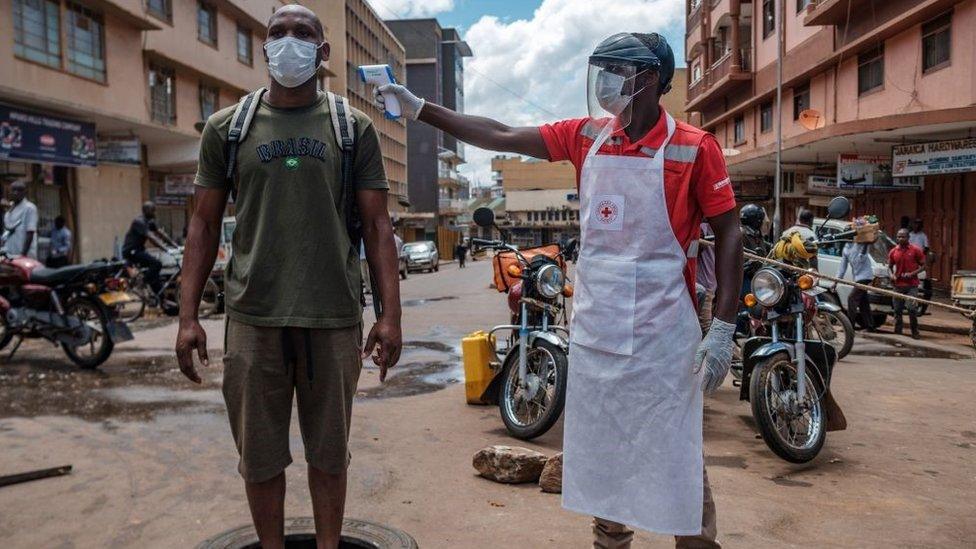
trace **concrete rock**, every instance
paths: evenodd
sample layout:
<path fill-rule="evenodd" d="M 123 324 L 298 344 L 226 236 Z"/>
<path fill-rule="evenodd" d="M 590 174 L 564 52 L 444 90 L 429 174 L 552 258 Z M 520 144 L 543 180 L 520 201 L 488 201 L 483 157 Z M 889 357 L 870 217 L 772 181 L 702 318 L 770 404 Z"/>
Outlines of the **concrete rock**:
<path fill-rule="evenodd" d="M 539 480 L 539 486 L 543 492 L 552 493 L 561 493 L 562 489 L 563 454 L 561 452 L 548 459 L 541 473 Z"/>
<path fill-rule="evenodd" d="M 538 480 L 547 461 L 547 457 L 543 454 L 523 447 L 513 447 L 501 445 L 495 445 L 483 449 L 474 454 L 473 465 L 481 476 L 497 482 L 512 484 L 534 482 Z"/>

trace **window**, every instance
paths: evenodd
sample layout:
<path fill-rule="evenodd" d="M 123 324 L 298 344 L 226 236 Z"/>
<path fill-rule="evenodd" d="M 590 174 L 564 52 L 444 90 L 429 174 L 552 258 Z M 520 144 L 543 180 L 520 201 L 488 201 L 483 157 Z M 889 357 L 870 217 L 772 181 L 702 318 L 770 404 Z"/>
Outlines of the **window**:
<path fill-rule="evenodd" d="M 175 124 L 176 120 L 175 98 L 176 92 L 175 72 L 171 69 L 150 64 L 149 76 L 151 117 L 153 121 L 167 125 Z"/>
<path fill-rule="evenodd" d="M 171 0 L 147 0 L 146 5 L 147 12 L 152 15 L 167 22 L 172 22 L 172 5 Z"/>
<path fill-rule="evenodd" d="M 881 88 L 884 81 L 884 46 L 883 43 L 876 47 L 858 55 L 858 91 L 859 95 Z"/>
<path fill-rule="evenodd" d="M 101 82 L 106 82 L 103 24 L 101 16 L 79 5 L 68 3 L 67 8 L 67 26 L 66 33 L 68 60 L 67 69 L 70 73 Z"/>
<path fill-rule="evenodd" d="M 692 83 L 698 82 L 702 77 L 702 68 L 701 61 L 696 61 L 692 69 Z"/>
<path fill-rule="evenodd" d="M 253 64 L 252 39 L 250 30 L 238 24 L 237 29 L 237 57 L 240 62 L 249 66 Z"/>
<path fill-rule="evenodd" d="M 773 122 L 773 104 L 771 101 L 761 104 L 760 109 L 760 130 L 762 134 L 772 130 Z"/>
<path fill-rule="evenodd" d="M 801 12 L 811 4 L 812 4 L 812 0 L 796 0 L 796 12 L 799 13 Z"/>
<path fill-rule="evenodd" d="M 201 120 L 206 121 L 218 108 L 218 103 L 219 89 L 201 83 L 199 87 L 199 96 Z"/>
<path fill-rule="evenodd" d="M 948 12 L 922 25 L 923 73 L 939 69 L 949 64 L 951 56 L 951 22 L 952 12 Z"/>
<path fill-rule="evenodd" d="M 775 0 L 763 0 L 762 9 L 762 23 L 763 39 L 767 38 L 774 32 L 776 20 L 775 11 Z"/>
<path fill-rule="evenodd" d="M 797 87 L 793 89 L 793 120 L 798 120 L 801 112 L 810 108 L 810 95 L 809 84 L 805 84 L 805 85 Z"/>
<path fill-rule="evenodd" d="M 213 46 L 217 46 L 217 29 L 216 12 L 213 7 L 201 2 L 198 5 L 197 15 L 198 29 L 198 38 L 200 41 Z"/>
<path fill-rule="evenodd" d="M 734 123 L 734 144 L 739 144 L 745 142 L 745 124 L 743 115 L 735 116 Z"/>
<path fill-rule="evenodd" d="M 60 23 L 59 3 L 48 0 L 13 0 L 14 38 L 14 53 L 19 57 L 56 68 L 61 68 Z"/>

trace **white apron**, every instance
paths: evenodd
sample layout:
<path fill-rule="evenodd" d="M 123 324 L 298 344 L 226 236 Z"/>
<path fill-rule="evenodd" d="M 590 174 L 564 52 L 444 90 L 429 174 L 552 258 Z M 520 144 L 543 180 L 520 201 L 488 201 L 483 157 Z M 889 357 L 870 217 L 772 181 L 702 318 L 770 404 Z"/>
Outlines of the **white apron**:
<path fill-rule="evenodd" d="M 683 274 L 687 255 L 676 239 L 670 223 L 664 189 L 664 150 L 674 133 L 675 121 L 665 112 L 668 136 L 653 158 L 596 154 L 613 129 L 609 123 L 590 149 L 582 167 L 580 184 L 581 244 L 577 266 L 564 429 L 563 507 L 572 510 L 655 532 L 682 535 L 695 535 L 701 532 L 703 491 L 701 374 L 693 374 L 694 355 L 702 334 Z"/>

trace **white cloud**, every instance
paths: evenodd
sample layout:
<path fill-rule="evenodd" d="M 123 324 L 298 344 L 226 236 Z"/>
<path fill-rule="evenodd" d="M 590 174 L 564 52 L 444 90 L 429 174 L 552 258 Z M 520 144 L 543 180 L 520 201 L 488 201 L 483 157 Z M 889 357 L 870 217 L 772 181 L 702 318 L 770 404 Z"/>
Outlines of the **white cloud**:
<path fill-rule="evenodd" d="M 418 18 L 430 17 L 440 13 L 454 10 L 454 0 L 366 0 L 383 19 Z"/>
<path fill-rule="evenodd" d="M 657 32 L 666 36 L 675 51 L 678 64 L 682 65 L 684 31 L 683 2 L 672 0 L 543 0 L 531 20 L 504 21 L 495 16 L 484 16 L 467 30 L 464 36 L 475 55 L 465 61 L 465 109 L 467 113 L 491 117 L 510 125 L 537 125 L 562 118 L 577 117 L 586 115 L 585 80 L 588 55 L 601 40 L 617 32 Z M 468 164 L 461 169 L 473 180 L 483 184 L 490 184 L 490 159 L 495 153 L 468 146 L 465 150 Z"/>

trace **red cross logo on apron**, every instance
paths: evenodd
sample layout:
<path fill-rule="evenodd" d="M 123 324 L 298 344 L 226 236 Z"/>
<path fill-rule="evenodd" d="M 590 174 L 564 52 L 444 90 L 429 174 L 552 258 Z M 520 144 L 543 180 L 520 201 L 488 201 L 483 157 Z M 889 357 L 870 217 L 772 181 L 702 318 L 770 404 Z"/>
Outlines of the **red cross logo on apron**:
<path fill-rule="evenodd" d="M 606 224 L 611 224 L 617 218 L 618 212 L 618 207 L 613 201 L 606 200 L 599 203 L 597 210 L 599 221 Z"/>

